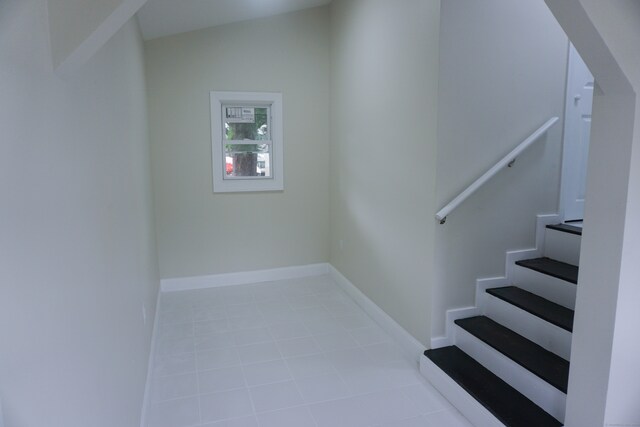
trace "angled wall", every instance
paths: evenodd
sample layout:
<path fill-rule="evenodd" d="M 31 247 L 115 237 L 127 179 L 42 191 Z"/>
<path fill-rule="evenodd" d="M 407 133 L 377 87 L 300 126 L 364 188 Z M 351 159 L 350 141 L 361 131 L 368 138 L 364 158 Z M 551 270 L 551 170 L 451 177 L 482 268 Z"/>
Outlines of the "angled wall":
<path fill-rule="evenodd" d="M 5 427 L 139 427 L 158 284 L 150 180 L 142 42 L 135 22 L 129 22 L 70 80 L 60 80 L 51 67 L 45 0 L 9 0 L 0 2 L 0 191 L 0 394 Z M 143 304 L 146 308 L 146 324 L 143 318 Z"/>

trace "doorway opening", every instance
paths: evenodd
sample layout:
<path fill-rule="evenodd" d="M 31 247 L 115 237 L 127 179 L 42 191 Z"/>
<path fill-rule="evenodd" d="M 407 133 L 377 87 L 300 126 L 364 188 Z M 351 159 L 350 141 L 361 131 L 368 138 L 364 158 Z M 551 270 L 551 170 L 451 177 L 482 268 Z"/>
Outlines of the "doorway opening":
<path fill-rule="evenodd" d="M 586 194 L 586 181 L 594 86 L 594 77 L 572 44 L 570 44 L 569 49 L 565 109 L 565 119 L 562 166 L 560 211 L 565 222 L 580 224 L 584 216 L 584 206 Z"/>

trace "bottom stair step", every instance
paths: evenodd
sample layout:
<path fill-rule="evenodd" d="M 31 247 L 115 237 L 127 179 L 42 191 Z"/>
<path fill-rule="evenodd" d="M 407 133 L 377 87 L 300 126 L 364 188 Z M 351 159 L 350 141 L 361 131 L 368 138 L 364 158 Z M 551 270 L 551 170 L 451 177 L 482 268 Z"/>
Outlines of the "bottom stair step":
<path fill-rule="evenodd" d="M 562 426 L 562 424 L 527 398 L 465 353 L 456 346 L 450 346 L 426 351 L 425 356 L 441 369 L 499 420 L 508 427 L 541 427 Z"/>

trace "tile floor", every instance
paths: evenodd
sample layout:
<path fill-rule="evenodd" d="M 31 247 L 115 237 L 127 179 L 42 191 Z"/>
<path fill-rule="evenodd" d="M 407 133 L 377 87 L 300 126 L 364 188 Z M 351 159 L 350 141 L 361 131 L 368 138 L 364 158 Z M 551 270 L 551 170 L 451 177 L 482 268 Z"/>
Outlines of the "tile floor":
<path fill-rule="evenodd" d="M 196 426 L 219 427 L 363 427 L 367 426 L 402 427 L 468 427 L 472 426 L 419 374 L 416 366 L 404 358 L 393 341 L 327 276 L 275 282 L 163 294 L 161 300 L 147 421 L 148 427 L 179 427 Z"/>

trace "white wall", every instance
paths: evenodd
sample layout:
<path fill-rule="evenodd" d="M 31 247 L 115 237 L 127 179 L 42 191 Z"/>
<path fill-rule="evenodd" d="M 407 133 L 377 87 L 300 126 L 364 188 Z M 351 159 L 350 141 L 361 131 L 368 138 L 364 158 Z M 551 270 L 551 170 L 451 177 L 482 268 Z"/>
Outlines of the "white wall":
<path fill-rule="evenodd" d="M 6 427 L 131 427 L 139 425 L 158 282 L 150 189 L 142 42 L 135 22 L 129 23 L 77 74 L 63 81 L 52 72 L 45 0 L 8 0 L 0 2 L 0 235 L 0 391 Z M 148 319 L 144 325 L 141 305 L 146 304 Z"/>
<path fill-rule="evenodd" d="M 435 182 L 439 1 L 405 0 L 400 8 L 395 2 L 383 0 L 336 0 L 332 3 L 331 176 L 331 263 L 356 286 L 421 342 L 427 343 L 430 336 L 430 290 L 432 285 L 434 222 L 430 219 L 435 211 Z"/>
<path fill-rule="evenodd" d="M 606 3 L 593 0 L 546 0 L 556 15 L 594 75 L 596 80 L 587 182 L 585 218 L 572 345 L 572 356 L 568 390 L 566 423 L 568 427 L 628 425 L 640 425 L 640 371 L 637 366 L 640 355 L 637 326 L 640 322 L 640 312 L 637 307 L 640 296 L 638 284 L 640 247 L 640 130 L 640 104 L 637 94 L 640 89 L 640 65 L 637 47 L 640 42 L 640 3 L 628 0 Z"/>
<path fill-rule="evenodd" d="M 328 261 L 329 209 L 329 54 L 328 9 L 324 7 L 285 15 L 207 29 L 149 41 L 145 45 L 148 85 L 152 163 L 160 266 L 162 278 L 193 276 L 324 262 Z M 209 93 L 214 90 L 282 92 L 284 111 L 284 192 L 221 194 L 212 192 L 210 113 Z"/>
<path fill-rule="evenodd" d="M 440 67 L 438 115 L 437 186 L 437 209 L 441 208 L 553 115 L 563 117 L 568 43 L 566 36 L 544 3 L 532 0 L 521 2 L 505 0 L 460 0 L 442 2 L 440 30 Z M 557 212 L 558 206 L 561 152 L 562 121 L 560 121 L 510 168 L 504 170 L 448 217 L 446 224 L 436 226 L 435 255 L 436 282 L 431 303 L 433 307 L 432 331 L 434 336 L 444 335 L 445 313 L 447 309 L 474 305 L 476 278 L 504 275 L 505 250 L 534 247 L 535 214 Z M 430 212 L 424 221 L 433 221 L 434 212 Z"/>

